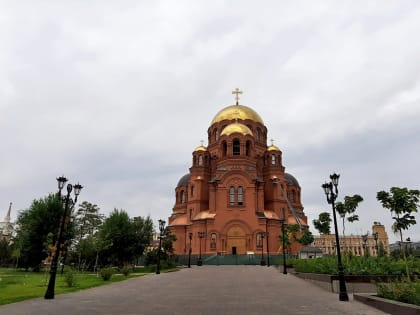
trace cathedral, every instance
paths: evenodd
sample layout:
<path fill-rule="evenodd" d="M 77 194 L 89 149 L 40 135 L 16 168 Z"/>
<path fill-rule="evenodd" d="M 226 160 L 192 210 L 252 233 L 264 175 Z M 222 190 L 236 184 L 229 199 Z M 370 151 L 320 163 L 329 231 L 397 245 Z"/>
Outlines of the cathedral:
<path fill-rule="evenodd" d="M 239 96 L 242 92 L 237 89 L 231 93 L 236 94 L 236 104 L 221 109 L 213 118 L 208 129 L 208 146 L 198 146 L 192 153 L 192 164 L 188 173 L 180 178 L 175 189 L 175 203 L 169 221 L 169 229 L 177 238 L 173 245 L 175 254 L 188 254 L 190 247 L 192 254 L 215 255 L 231 254 L 236 255 L 266 253 L 274 254 L 282 252 L 280 237 L 282 233 L 282 224 L 298 224 L 302 227 L 307 227 L 307 218 L 304 213 L 301 201 L 301 187 L 294 176 L 285 172 L 285 167 L 282 162 L 282 151 L 272 143 L 267 145 L 267 128 L 258 113 L 248 106 L 239 104 Z M 300 244 L 294 242 L 289 249 L 289 254 L 296 254 L 300 248 Z"/>

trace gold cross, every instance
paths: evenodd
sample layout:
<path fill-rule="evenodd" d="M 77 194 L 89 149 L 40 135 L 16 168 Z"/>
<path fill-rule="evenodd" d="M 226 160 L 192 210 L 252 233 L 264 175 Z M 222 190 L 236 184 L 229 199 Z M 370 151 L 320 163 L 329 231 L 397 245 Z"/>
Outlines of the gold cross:
<path fill-rule="evenodd" d="M 233 92 L 232 90 L 232 94 L 236 94 L 235 98 L 236 100 L 236 105 L 239 105 L 239 94 L 241 94 L 244 92 L 240 91 L 237 87 Z"/>
<path fill-rule="evenodd" d="M 200 140 L 201 144 L 202 147 L 204 143 L 204 140 Z"/>
<path fill-rule="evenodd" d="M 274 139 L 270 139 L 271 140 L 271 144 L 273 147 L 274 143 Z"/>

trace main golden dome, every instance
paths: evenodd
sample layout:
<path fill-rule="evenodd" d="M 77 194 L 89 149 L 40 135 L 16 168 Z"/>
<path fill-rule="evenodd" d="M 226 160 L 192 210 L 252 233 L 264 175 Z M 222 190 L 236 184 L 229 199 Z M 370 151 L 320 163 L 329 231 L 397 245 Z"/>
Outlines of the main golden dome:
<path fill-rule="evenodd" d="M 239 133 L 243 135 L 249 135 L 253 136 L 253 134 L 251 130 L 246 125 L 236 122 L 231 124 L 230 124 L 223 129 L 220 135 L 221 136 L 225 135 L 229 136 L 231 134 L 235 133 Z"/>
<path fill-rule="evenodd" d="M 244 120 L 249 119 L 260 123 L 264 126 L 264 123 L 261 117 L 252 109 L 246 106 L 242 105 L 231 105 L 219 111 L 214 118 L 211 123 L 212 124 L 225 120 L 232 120 L 237 119 Z"/>

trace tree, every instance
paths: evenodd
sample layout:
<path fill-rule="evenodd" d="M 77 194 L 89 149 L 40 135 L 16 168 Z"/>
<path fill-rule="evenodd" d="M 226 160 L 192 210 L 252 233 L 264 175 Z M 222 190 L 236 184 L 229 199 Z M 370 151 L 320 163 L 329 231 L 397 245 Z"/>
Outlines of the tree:
<path fill-rule="evenodd" d="M 351 223 L 355 221 L 359 221 L 359 216 L 356 214 L 354 214 L 359 204 L 359 203 L 363 201 L 363 199 L 360 195 L 356 194 L 352 196 L 345 196 L 344 198 L 344 202 L 337 202 L 336 205 L 336 210 L 342 219 L 343 229 L 343 237 L 345 234 L 345 219 L 347 215 L 347 221 Z"/>
<path fill-rule="evenodd" d="M 314 227 L 318 230 L 320 234 L 330 234 L 331 229 L 330 226 L 332 220 L 330 214 L 327 212 L 323 212 L 319 214 L 319 218 L 313 220 Z"/>
<path fill-rule="evenodd" d="M 126 211 L 121 209 L 121 210 L 114 209 L 108 218 L 106 218 L 98 233 L 100 239 L 103 244 L 106 244 L 102 251 L 102 256 L 107 258 L 109 264 L 113 264 L 118 266 L 122 266 L 132 260 L 134 256 L 133 249 L 135 242 L 135 236 L 134 227 Z"/>
<path fill-rule="evenodd" d="M 153 222 L 149 215 L 145 218 L 139 216 L 133 218 L 134 231 L 136 238 L 136 242 L 134 248 L 134 254 L 137 258 L 141 256 L 146 248 L 151 243 L 153 236 Z"/>
<path fill-rule="evenodd" d="M 419 190 L 410 190 L 406 188 L 392 187 L 389 192 L 383 191 L 377 192 L 377 200 L 381 203 L 383 208 L 389 209 L 394 220 L 392 227 L 394 233 L 399 233 L 401 244 L 403 244 L 403 237 L 402 230 L 407 230 L 412 225 L 416 224 L 415 216 L 412 214 L 418 211 L 420 192 Z M 406 265 L 407 276 L 409 277 L 409 272 L 406 258 L 405 251 L 402 251 Z"/>
<path fill-rule="evenodd" d="M 99 243 L 101 246 L 101 256 L 107 259 L 106 263 L 122 266 L 133 262 L 135 258 L 143 254 L 143 251 L 150 242 L 152 238 L 153 226 L 152 220 L 148 217 L 146 218 L 138 217 L 131 219 L 128 215 L 126 211 L 114 209 L 114 210 L 104 222 L 99 229 L 98 234 Z"/>
<path fill-rule="evenodd" d="M 311 232 L 310 232 L 308 227 L 304 227 L 306 228 L 303 228 L 301 237 L 298 239 L 297 240 L 299 243 L 305 246 L 310 244 L 314 241 L 314 237 Z"/>
<path fill-rule="evenodd" d="M 8 241 L 5 240 L 7 239 L 0 239 L 0 266 L 8 266 L 11 261 L 12 257 L 12 248 Z"/>
<path fill-rule="evenodd" d="M 102 224 L 104 215 L 99 213 L 100 208 L 95 204 L 84 201 L 80 205 L 77 211 L 76 210 L 74 221 L 77 238 L 77 243 L 75 247 L 78 257 L 78 269 L 80 269 L 82 262 L 83 252 L 91 252 L 86 247 L 87 244 L 90 244 L 91 239 L 87 242 L 81 242 L 86 238 L 92 238 L 97 231 L 98 227 Z M 79 247 L 79 243 L 82 243 Z"/>
<path fill-rule="evenodd" d="M 61 200 L 56 194 L 51 194 L 44 198 L 33 201 L 29 209 L 24 210 L 19 213 L 17 220 L 16 238 L 12 241 L 19 246 L 15 248 L 19 254 L 19 265 L 27 269 L 32 267 L 34 271 L 38 271 L 41 263 L 48 255 L 51 249 L 56 242 L 59 223 L 64 211 Z M 64 234 L 64 240 L 73 238 L 73 230 L 70 224 Z"/>
<path fill-rule="evenodd" d="M 90 203 L 84 200 L 80 205 L 78 209 L 75 214 L 75 227 L 79 240 L 87 236 L 92 236 L 96 232 L 98 228 L 103 222 L 104 215 L 99 213 L 100 208 L 95 204 Z"/>

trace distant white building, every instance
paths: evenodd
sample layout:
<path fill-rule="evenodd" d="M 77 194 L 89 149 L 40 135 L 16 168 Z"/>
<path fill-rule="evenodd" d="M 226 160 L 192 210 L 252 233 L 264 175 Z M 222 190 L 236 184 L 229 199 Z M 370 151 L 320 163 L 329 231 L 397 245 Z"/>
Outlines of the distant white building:
<path fill-rule="evenodd" d="M 8 211 L 3 221 L 0 221 L 0 240 L 3 240 L 10 241 L 13 231 L 13 226 L 11 222 L 10 221 L 10 216 L 11 212 L 12 202 L 10 202 Z"/>

